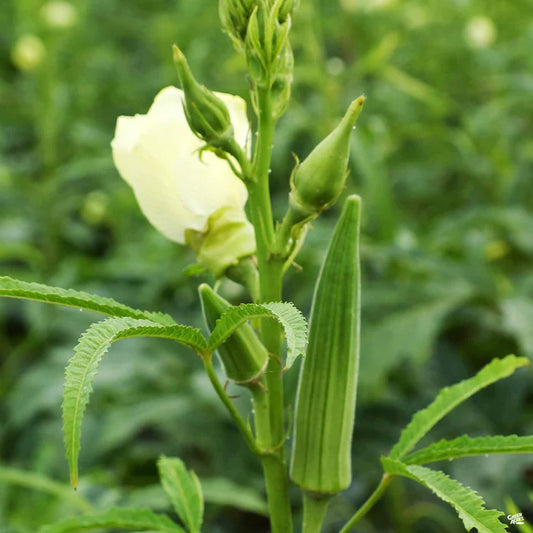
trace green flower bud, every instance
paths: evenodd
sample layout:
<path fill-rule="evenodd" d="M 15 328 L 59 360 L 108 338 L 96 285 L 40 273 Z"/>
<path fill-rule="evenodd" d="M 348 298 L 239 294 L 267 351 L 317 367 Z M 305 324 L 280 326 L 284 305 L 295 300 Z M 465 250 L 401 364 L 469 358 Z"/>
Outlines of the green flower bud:
<path fill-rule="evenodd" d="M 276 74 L 273 81 L 271 91 L 273 111 L 272 111 L 274 118 L 279 118 L 284 112 L 289 102 L 291 94 L 291 88 L 293 77 L 294 59 L 291 45 L 288 41 L 280 56 L 280 59 L 277 65 Z"/>
<path fill-rule="evenodd" d="M 210 216 L 208 220 L 207 229 L 203 232 L 188 229 L 185 233 L 186 244 L 196 252 L 197 260 L 217 277 L 223 276 L 227 269 L 238 264 L 240 259 L 255 254 L 255 239 L 253 227 L 246 217 L 243 209 L 231 207 L 223 207 Z"/>
<path fill-rule="evenodd" d="M 198 83 L 193 76 L 185 57 L 179 48 L 174 44 L 173 54 L 181 84 L 185 95 L 184 111 L 191 130 L 209 145 L 216 148 L 221 148 L 232 153 L 231 145 L 233 141 L 233 127 L 231 123 L 230 116 L 225 104 L 214 93 Z"/>
<path fill-rule="evenodd" d="M 358 373 L 360 321 L 360 275 L 359 250 L 360 197 L 351 196 L 347 199 L 337 225 L 318 279 L 312 305 L 307 354 L 302 364 L 297 397 L 291 467 L 291 479 L 305 490 L 317 494 L 334 494 L 348 487 L 351 481 L 351 446 L 355 412 L 356 388 Z"/>
<path fill-rule="evenodd" d="M 295 170 L 291 179 L 290 208 L 293 212 L 293 223 L 315 217 L 334 203 L 342 191 L 346 180 L 349 152 L 350 136 L 365 101 L 365 97 L 361 96 L 352 102 L 341 122 L 311 153 Z"/>
<path fill-rule="evenodd" d="M 250 17 L 257 3 L 257 0 L 220 0 L 219 5 L 219 13 L 222 25 L 234 42 L 238 49 L 245 38 Z"/>
<path fill-rule="evenodd" d="M 244 324 L 223 344 L 217 350 L 228 378 L 238 384 L 245 386 L 253 386 L 265 371 L 268 361 L 268 352 L 259 340 L 252 327 L 248 324 Z M 201 301 L 204 319 L 207 327 L 210 332 L 214 329 L 216 322 L 220 317 L 231 305 L 224 299 L 218 295 L 206 283 L 199 286 L 199 293 Z"/>
<path fill-rule="evenodd" d="M 285 22 L 289 16 L 291 16 L 294 11 L 298 5 L 299 1 L 297 0 L 283 0 L 281 3 L 278 16 L 280 22 Z"/>
<path fill-rule="evenodd" d="M 250 76 L 255 86 L 268 89 L 272 86 L 279 74 L 292 77 L 292 61 L 287 61 L 287 55 L 290 50 L 289 38 L 290 22 L 290 16 L 286 16 L 282 23 L 280 19 L 280 10 L 283 4 L 283 0 L 276 0 L 271 7 L 264 3 L 254 9 L 250 17 L 244 45 L 245 52 Z"/>

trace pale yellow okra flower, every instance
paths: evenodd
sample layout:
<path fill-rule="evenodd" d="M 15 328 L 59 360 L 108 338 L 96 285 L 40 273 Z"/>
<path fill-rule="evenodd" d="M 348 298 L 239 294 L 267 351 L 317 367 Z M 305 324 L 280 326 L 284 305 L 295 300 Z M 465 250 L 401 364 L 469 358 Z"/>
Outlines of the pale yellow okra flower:
<path fill-rule="evenodd" d="M 240 258 L 255 253 L 255 243 L 253 228 L 243 213 L 248 194 L 245 185 L 232 171 L 227 162 L 209 151 L 199 152 L 205 144 L 190 131 L 183 108 L 183 91 L 171 86 L 163 89 L 156 97 L 147 114 L 131 116 L 120 116 L 117 121 L 115 136 L 111 144 L 114 162 L 121 176 L 132 188 L 142 211 L 154 227 L 171 240 L 194 247 L 199 260 L 216 275 L 220 275 Z M 249 135 L 249 125 L 246 114 L 246 103 L 239 97 L 221 93 L 215 93 L 227 107 L 234 130 L 235 140 L 245 149 Z"/>

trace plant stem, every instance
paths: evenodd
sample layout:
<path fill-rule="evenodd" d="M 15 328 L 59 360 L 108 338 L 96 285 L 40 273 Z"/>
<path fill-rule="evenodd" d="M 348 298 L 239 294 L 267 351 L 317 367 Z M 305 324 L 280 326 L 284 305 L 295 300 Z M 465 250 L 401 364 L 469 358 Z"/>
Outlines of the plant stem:
<path fill-rule="evenodd" d="M 303 496 L 303 522 L 302 533 L 320 533 L 322 526 L 331 498 L 330 496 L 320 496 L 316 497 L 304 491 Z"/>
<path fill-rule="evenodd" d="M 281 363 L 281 333 L 279 327 L 270 320 L 264 320 L 261 325 L 261 339 L 271 355 L 265 375 L 266 392 L 263 398 L 260 393 L 254 394 L 254 403 L 256 430 L 261 442 L 272 454 L 261 458 L 264 472 L 268 499 L 272 533 L 292 533 L 292 521 L 288 489 L 288 477 L 284 457 L 284 441 L 285 435 L 282 370 Z M 275 122 L 272 113 L 270 90 L 258 89 L 259 120 L 257 141 L 253 163 L 253 179 L 248 183 L 250 216 L 255 230 L 259 279 L 259 302 L 281 301 L 282 286 L 283 263 L 271 254 L 274 244 L 274 232 L 269 187 L 269 175 Z"/>
<path fill-rule="evenodd" d="M 392 479 L 392 476 L 388 474 L 384 474 L 378 486 L 366 501 L 340 531 L 339 533 L 348 533 L 368 512 L 375 504 L 383 494 L 388 486 Z"/>
<path fill-rule="evenodd" d="M 212 363 L 212 356 L 204 356 L 203 359 L 204 367 L 211 383 L 220 399 L 229 412 L 234 422 L 238 428 L 247 444 L 252 452 L 260 456 L 263 452 L 259 447 L 250 429 L 225 391 L 217 376 Z"/>

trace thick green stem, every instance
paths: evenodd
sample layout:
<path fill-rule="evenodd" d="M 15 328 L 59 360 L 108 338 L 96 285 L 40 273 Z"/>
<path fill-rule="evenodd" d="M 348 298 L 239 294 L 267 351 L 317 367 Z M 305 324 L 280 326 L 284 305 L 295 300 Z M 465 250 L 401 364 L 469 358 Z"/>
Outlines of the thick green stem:
<path fill-rule="evenodd" d="M 262 456 L 262 460 L 269 506 L 272 533 L 292 533 L 292 521 L 288 490 L 289 483 L 284 457 L 284 440 L 285 436 L 284 417 L 283 388 L 281 357 L 281 335 L 279 327 L 270 320 L 265 320 L 261 325 L 262 340 L 271 355 L 265 375 L 266 392 L 264 398 L 258 391 L 254 396 L 254 403 L 256 432 L 262 446 L 271 451 L 273 455 Z M 259 89 L 258 96 L 259 120 L 258 135 L 253 164 L 253 179 L 248 182 L 250 216 L 255 229 L 257 249 L 257 256 L 260 285 L 259 302 L 281 301 L 283 264 L 271 254 L 275 239 L 269 188 L 269 175 L 275 122 L 273 118 L 270 91 Z"/>
<path fill-rule="evenodd" d="M 331 498 L 330 496 L 320 496 L 316 497 L 304 491 L 303 496 L 303 522 L 302 533 L 321 533 L 322 526 Z"/>
<path fill-rule="evenodd" d="M 372 494 L 340 531 L 340 533 L 348 533 L 368 512 L 375 504 L 383 494 L 388 486 L 392 479 L 392 476 L 388 474 L 384 474 L 378 486 Z"/>

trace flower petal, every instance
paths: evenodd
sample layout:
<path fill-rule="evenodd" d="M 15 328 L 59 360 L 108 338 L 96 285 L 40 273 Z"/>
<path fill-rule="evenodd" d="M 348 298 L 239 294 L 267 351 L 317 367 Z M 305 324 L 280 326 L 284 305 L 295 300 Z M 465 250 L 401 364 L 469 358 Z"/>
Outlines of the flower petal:
<path fill-rule="evenodd" d="M 159 231 L 172 240 L 185 244 L 185 230 L 205 231 L 210 216 L 218 210 L 227 206 L 243 210 L 247 197 L 246 187 L 232 172 L 227 162 L 207 151 L 199 158 L 199 150 L 204 144 L 189 129 L 183 109 L 183 92 L 175 87 L 165 87 L 156 97 L 147 114 L 130 117 L 119 117 L 112 145 L 114 161 L 122 177 L 133 189 L 142 211 L 148 219 Z M 219 97 L 226 103 L 235 129 L 236 140 L 244 147 L 249 136 L 249 127 L 246 117 L 246 104 L 241 98 L 219 93 Z"/>

